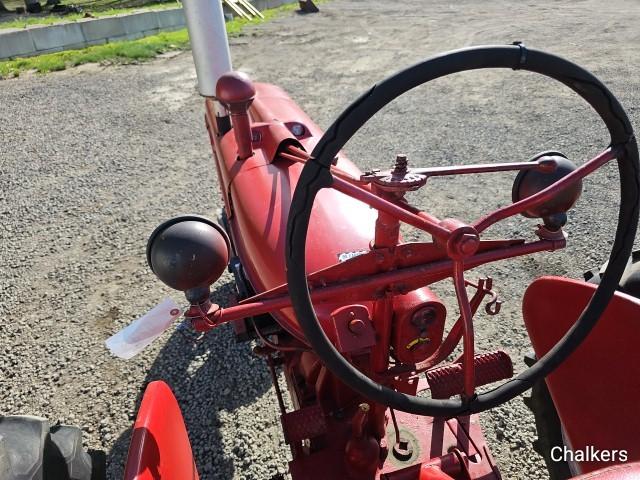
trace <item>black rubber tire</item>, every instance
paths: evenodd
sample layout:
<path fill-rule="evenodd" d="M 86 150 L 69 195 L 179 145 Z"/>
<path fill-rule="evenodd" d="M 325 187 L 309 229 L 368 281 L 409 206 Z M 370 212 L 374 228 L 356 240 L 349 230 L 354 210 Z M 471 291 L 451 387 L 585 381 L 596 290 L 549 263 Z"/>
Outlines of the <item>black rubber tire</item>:
<path fill-rule="evenodd" d="M 106 463 L 104 453 L 99 451 L 88 452 L 83 449 L 81 429 L 74 426 L 62 425 L 50 426 L 48 419 L 32 416 L 17 416 L 0 416 L 0 479 L 6 480 L 106 480 Z"/>

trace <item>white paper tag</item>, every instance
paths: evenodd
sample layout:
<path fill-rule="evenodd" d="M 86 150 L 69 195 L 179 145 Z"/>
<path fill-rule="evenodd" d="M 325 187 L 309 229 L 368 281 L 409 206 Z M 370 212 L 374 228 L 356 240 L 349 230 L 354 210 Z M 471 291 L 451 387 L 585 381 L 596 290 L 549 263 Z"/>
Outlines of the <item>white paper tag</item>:
<path fill-rule="evenodd" d="M 106 340 L 105 344 L 112 354 L 123 359 L 129 359 L 135 356 L 164 332 L 182 313 L 181 308 L 170 298 L 166 298 L 159 304 L 142 316 Z"/>

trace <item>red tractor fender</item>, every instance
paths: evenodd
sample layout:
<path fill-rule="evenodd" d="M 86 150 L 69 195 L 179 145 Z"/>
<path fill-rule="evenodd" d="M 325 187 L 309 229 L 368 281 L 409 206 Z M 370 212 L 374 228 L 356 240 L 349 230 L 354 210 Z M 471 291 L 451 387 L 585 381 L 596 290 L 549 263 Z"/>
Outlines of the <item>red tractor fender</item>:
<path fill-rule="evenodd" d="M 148 480 L 171 479 L 198 480 L 198 475 L 183 417 L 177 401 L 170 387 L 164 381 L 154 381 L 147 386 L 142 401 L 134 426 L 123 480 Z"/>
<path fill-rule="evenodd" d="M 635 462 L 621 465 L 618 465 L 586 474 L 578 477 L 575 477 L 571 480 L 637 480 L 640 476 L 640 463 Z"/>
<path fill-rule="evenodd" d="M 640 300 L 617 291 L 600 320 L 586 339 L 568 359 L 546 378 L 546 382 L 563 427 L 567 443 L 573 452 L 584 452 L 581 458 L 574 458 L 580 473 L 584 474 L 616 464 L 640 461 L 640 416 L 637 411 L 640 394 Z M 543 277 L 534 281 L 525 292 L 523 303 L 523 317 L 533 347 L 538 358 L 547 353 L 575 322 L 595 291 L 597 285 L 561 277 Z M 634 467 L 606 470 L 608 476 L 583 478 L 631 478 L 624 475 L 638 475 L 638 464 Z M 600 452 L 594 456 L 595 449 Z"/>
<path fill-rule="evenodd" d="M 419 480 L 453 480 L 452 477 L 443 472 L 440 468 L 433 466 L 428 466 L 426 465 L 421 468 L 420 473 Z"/>

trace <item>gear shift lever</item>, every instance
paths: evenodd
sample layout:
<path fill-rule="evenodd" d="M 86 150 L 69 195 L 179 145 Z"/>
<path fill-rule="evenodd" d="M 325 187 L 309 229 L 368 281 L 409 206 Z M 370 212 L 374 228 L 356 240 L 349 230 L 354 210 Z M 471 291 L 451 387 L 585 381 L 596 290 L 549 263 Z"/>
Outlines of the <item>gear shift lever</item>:
<path fill-rule="evenodd" d="M 233 128 L 238 150 L 238 160 L 244 160 L 252 155 L 252 140 L 250 120 L 248 114 L 248 110 L 255 96 L 256 91 L 250 79 L 244 74 L 237 72 L 228 72 L 220 77 L 216 85 L 216 98 L 230 111 Z"/>

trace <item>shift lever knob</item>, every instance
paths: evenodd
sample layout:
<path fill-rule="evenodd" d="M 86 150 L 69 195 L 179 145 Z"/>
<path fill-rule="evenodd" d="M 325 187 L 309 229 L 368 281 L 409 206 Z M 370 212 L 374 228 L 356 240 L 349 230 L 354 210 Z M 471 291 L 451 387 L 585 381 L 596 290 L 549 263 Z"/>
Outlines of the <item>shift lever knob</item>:
<path fill-rule="evenodd" d="M 238 150 L 238 159 L 243 160 L 252 155 L 252 140 L 250 120 L 248 114 L 248 110 L 255 96 L 256 92 L 255 88 L 248 76 L 239 72 L 228 72 L 220 77 L 216 85 L 216 98 L 230 111 L 233 128 Z"/>

